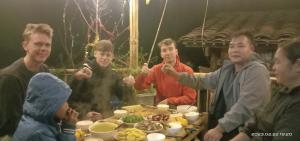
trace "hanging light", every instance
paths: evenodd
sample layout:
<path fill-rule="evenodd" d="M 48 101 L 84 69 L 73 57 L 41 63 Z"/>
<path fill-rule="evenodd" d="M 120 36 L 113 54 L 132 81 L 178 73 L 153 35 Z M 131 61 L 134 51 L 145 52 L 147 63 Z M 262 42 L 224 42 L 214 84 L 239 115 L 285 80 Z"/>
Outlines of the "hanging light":
<path fill-rule="evenodd" d="M 147 6 L 150 2 L 150 0 L 146 0 L 146 4 Z"/>

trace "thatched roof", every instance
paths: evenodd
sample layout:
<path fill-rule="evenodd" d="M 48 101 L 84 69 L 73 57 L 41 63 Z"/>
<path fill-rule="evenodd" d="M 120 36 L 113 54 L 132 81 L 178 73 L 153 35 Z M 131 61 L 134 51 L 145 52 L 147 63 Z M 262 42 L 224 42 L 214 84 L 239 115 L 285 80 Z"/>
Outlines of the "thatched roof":
<path fill-rule="evenodd" d="M 267 11 L 245 12 L 236 12 L 220 13 L 214 16 L 215 17 L 208 18 L 204 29 L 204 33 L 202 38 L 202 28 L 201 26 L 194 29 L 189 33 L 179 38 L 179 42 L 188 47 L 201 47 L 202 45 L 205 47 L 216 47 L 218 48 L 227 47 L 230 39 L 230 35 L 234 32 L 241 30 L 248 30 L 252 31 L 256 42 L 258 47 L 265 46 L 277 46 L 277 44 L 288 39 L 298 36 L 300 36 L 300 9 L 296 9 L 292 10 L 287 10 Z"/>

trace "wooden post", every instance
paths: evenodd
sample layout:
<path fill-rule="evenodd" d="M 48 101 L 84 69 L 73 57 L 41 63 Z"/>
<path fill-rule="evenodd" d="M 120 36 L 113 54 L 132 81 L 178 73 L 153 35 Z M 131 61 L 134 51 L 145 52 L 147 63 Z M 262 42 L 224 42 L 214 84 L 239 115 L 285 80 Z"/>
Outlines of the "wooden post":
<path fill-rule="evenodd" d="M 129 13 L 130 17 L 130 62 L 129 67 L 133 69 L 138 67 L 138 33 L 138 4 L 139 0 L 130 0 L 130 9 Z"/>

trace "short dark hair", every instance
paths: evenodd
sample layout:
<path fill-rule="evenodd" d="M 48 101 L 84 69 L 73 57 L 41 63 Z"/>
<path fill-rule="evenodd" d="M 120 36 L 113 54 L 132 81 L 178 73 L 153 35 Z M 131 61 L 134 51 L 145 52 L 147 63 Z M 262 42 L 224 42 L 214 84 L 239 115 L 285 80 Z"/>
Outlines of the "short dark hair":
<path fill-rule="evenodd" d="M 112 52 L 112 54 L 114 50 L 113 47 L 114 49 L 112 42 L 109 40 L 101 40 L 95 43 L 95 45 L 94 50 L 97 51 L 108 52 Z"/>
<path fill-rule="evenodd" d="M 245 30 L 242 30 L 238 31 L 233 34 L 232 33 L 231 39 L 236 38 L 241 36 L 245 36 L 249 41 L 252 46 L 255 47 L 256 45 L 253 34 L 252 35 L 251 31 Z"/>
<path fill-rule="evenodd" d="M 176 41 L 170 38 L 165 38 L 167 39 L 164 39 L 158 43 L 159 48 L 161 48 L 161 46 L 165 45 L 169 45 L 174 44 L 175 46 L 175 48 L 177 48 L 176 45 Z"/>
<path fill-rule="evenodd" d="M 297 59 L 300 59 L 300 37 L 296 37 L 298 38 L 295 38 L 283 44 L 278 46 L 280 48 L 285 52 L 286 56 L 290 61 L 292 64 L 296 62 Z"/>

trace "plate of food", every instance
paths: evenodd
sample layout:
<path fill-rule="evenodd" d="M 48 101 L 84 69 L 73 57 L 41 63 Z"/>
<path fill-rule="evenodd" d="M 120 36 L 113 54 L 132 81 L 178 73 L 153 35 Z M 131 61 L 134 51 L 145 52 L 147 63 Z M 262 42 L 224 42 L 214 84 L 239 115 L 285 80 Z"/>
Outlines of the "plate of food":
<path fill-rule="evenodd" d="M 155 133 L 159 132 L 163 130 L 163 125 L 161 123 L 153 121 L 146 120 L 135 124 L 134 127 L 138 129 L 142 130 L 147 133 Z"/>
<path fill-rule="evenodd" d="M 144 121 L 144 117 L 140 115 L 136 115 L 132 114 L 134 115 L 127 115 L 122 118 L 121 117 L 122 122 L 126 125 L 131 126 L 133 127 L 135 123 L 137 123 L 143 121 Z"/>
<path fill-rule="evenodd" d="M 146 139 L 146 133 L 143 131 L 139 129 L 135 128 L 127 128 L 124 130 L 120 131 L 114 136 L 115 140 L 120 141 L 145 141 Z"/>

